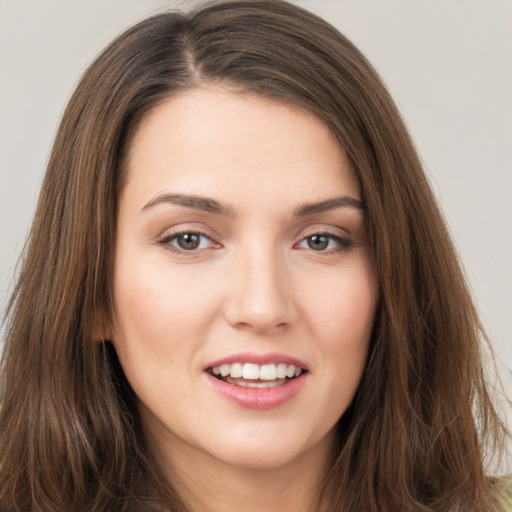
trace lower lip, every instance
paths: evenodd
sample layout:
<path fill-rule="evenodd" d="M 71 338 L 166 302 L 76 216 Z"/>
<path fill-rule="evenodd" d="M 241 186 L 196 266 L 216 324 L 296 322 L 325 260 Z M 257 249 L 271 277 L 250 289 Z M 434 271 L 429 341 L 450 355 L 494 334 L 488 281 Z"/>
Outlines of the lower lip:
<path fill-rule="evenodd" d="M 286 403 L 296 396 L 302 389 L 306 381 L 307 372 L 278 386 L 269 388 L 249 388 L 233 385 L 216 378 L 207 372 L 204 372 L 208 382 L 219 395 L 231 402 L 243 408 L 256 409 L 271 409 L 276 408 Z"/>

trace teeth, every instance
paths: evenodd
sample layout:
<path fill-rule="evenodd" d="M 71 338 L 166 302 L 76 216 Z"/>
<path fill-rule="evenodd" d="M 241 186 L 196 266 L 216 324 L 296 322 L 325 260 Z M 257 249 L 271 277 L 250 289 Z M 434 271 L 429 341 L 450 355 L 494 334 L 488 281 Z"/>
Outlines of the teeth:
<path fill-rule="evenodd" d="M 268 381 L 264 382 L 258 381 L 250 381 L 252 380 L 245 381 L 241 380 L 243 381 L 237 381 L 237 385 L 242 387 L 255 388 L 269 388 L 276 387 L 282 384 L 278 381 Z"/>
<path fill-rule="evenodd" d="M 286 376 L 287 367 L 288 365 L 281 363 L 282 364 L 278 364 L 276 368 L 276 374 L 277 378 L 285 378 Z"/>
<path fill-rule="evenodd" d="M 257 380 L 272 381 L 278 379 L 291 378 L 301 376 L 302 369 L 293 365 L 288 365 L 283 363 L 277 364 L 268 364 L 260 365 L 252 363 L 236 363 L 232 364 L 224 364 L 210 369 L 214 375 L 223 377 L 240 378 L 248 380 Z M 250 383 L 249 387 L 258 387 L 254 382 L 254 386 Z"/>
<path fill-rule="evenodd" d="M 254 380 L 258 380 L 259 378 L 259 367 L 257 364 L 249 363 L 245 363 L 243 366 L 243 370 L 242 377 L 245 379 Z"/>
<path fill-rule="evenodd" d="M 286 375 L 286 376 L 290 378 L 295 376 L 295 366 L 291 365 L 289 366 L 287 366 Z"/>
<path fill-rule="evenodd" d="M 230 376 L 233 378 L 241 378 L 243 374 L 243 365 L 240 363 L 234 363 L 231 367 Z"/>
<path fill-rule="evenodd" d="M 262 380 L 275 380 L 277 375 L 276 366 L 275 364 L 268 364 L 260 367 L 259 372 L 259 379 Z"/>

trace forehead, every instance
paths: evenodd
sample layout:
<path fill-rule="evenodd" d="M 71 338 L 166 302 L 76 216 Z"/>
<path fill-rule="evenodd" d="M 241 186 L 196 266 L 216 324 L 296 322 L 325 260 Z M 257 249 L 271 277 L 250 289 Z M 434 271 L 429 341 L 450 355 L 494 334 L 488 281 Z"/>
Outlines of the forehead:
<path fill-rule="evenodd" d="M 236 191 L 251 189 L 255 197 L 262 192 L 269 198 L 279 199 L 283 192 L 321 199 L 334 194 L 333 189 L 359 196 L 358 183 L 349 165 L 346 153 L 325 124 L 310 114 L 296 107 L 275 102 L 258 96 L 232 92 L 221 88 L 200 88 L 187 91 L 169 98 L 152 110 L 141 122 L 134 135 L 129 149 L 126 168 L 126 188 L 137 188 L 140 195 L 148 195 L 173 189 L 173 191 L 200 194 L 230 199 Z"/>

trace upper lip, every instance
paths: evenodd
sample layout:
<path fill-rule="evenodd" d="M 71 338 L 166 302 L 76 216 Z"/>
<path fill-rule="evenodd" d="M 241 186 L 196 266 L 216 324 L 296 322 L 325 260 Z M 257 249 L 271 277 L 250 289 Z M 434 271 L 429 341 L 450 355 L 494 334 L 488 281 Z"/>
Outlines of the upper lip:
<path fill-rule="evenodd" d="M 223 364 L 246 363 L 252 363 L 260 365 L 269 364 L 282 364 L 293 365 L 304 370 L 308 370 L 308 366 L 302 361 L 296 358 L 283 354 L 274 352 L 270 353 L 256 354 L 258 353 L 245 352 L 247 353 L 239 353 L 218 359 L 207 364 L 204 368 L 204 370 L 211 368 L 217 367 Z"/>

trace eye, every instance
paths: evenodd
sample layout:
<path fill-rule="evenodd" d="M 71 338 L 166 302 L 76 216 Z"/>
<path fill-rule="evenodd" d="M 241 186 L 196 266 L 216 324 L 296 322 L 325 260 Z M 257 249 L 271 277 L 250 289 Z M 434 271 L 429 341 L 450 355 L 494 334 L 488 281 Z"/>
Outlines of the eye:
<path fill-rule="evenodd" d="M 169 235 L 160 240 L 159 243 L 172 251 L 181 253 L 188 252 L 192 252 L 203 249 L 206 249 L 215 245 L 213 241 L 209 237 L 202 233 L 190 231 L 191 232 L 182 232 Z"/>
<path fill-rule="evenodd" d="M 328 233 L 315 233 L 305 237 L 299 242 L 298 247 L 301 248 L 310 249 L 317 252 L 339 252 L 349 248 L 352 244 L 350 240 L 339 236 Z"/>

